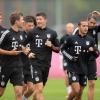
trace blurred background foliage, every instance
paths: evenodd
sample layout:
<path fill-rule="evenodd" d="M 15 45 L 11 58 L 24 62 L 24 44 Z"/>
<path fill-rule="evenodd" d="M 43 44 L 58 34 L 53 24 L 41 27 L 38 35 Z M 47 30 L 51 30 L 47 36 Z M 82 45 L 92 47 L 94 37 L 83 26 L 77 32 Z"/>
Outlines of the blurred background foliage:
<path fill-rule="evenodd" d="M 4 25 L 7 27 L 9 27 L 9 16 L 13 11 L 18 10 L 22 12 L 23 12 L 24 15 L 34 15 L 34 17 L 37 12 L 45 12 L 47 14 L 48 18 L 48 26 L 49 26 L 54 29 L 56 30 L 60 37 L 62 34 L 66 23 L 71 22 L 75 24 L 75 26 L 77 22 L 81 19 L 82 19 L 86 18 L 89 13 L 94 10 L 96 10 L 100 11 L 100 0 L 0 0 L 0 12 L 2 12 L 4 16 Z"/>

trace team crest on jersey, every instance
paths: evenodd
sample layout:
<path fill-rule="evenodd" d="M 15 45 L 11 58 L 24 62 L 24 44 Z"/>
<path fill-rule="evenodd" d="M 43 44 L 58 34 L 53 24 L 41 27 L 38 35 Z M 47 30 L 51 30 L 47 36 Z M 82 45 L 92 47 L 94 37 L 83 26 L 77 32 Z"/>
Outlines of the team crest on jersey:
<path fill-rule="evenodd" d="M 93 35 L 97 34 L 96 33 L 95 29 L 94 31 L 93 29 Z"/>
<path fill-rule="evenodd" d="M 78 44 L 77 40 L 75 43 L 76 44 Z"/>
<path fill-rule="evenodd" d="M 88 41 L 86 41 L 86 45 L 89 45 L 91 43 Z"/>
<path fill-rule="evenodd" d="M 20 39 L 23 40 L 22 34 L 21 36 L 20 34 Z"/>

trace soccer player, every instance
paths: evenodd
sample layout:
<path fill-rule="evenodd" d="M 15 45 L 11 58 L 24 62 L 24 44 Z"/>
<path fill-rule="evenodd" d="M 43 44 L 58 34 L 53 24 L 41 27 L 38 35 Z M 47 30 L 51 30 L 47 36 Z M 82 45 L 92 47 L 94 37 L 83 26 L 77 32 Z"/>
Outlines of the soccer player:
<path fill-rule="evenodd" d="M 31 52 L 35 53 L 35 58 L 31 59 L 33 58 L 30 59 L 33 69 L 33 76 L 34 92 L 33 100 L 44 100 L 43 91 L 43 89 L 47 81 L 48 76 L 50 67 L 52 52 L 53 51 L 58 53 L 60 49 L 59 48 L 59 42 L 57 38 L 57 33 L 53 30 L 51 30 L 51 29 L 47 27 L 47 18 L 46 14 L 41 12 L 42 13 L 37 13 L 36 16 L 37 27 L 33 30 L 30 33 L 29 31 L 29 35 L 27 39 L 26 38 L 26 43 L 24 45 L 28 43 L 30 43 L 30 47 L 31 51 L 28 54 L 29 57 L 31 53 Z"/>
<path fill-rule="evenodd" d="M 2 34 L 6 29 L 2 26 L 3 17 L 1 13 L 0 14 L 0 38 Z M 1 71 L 2 63 L 0 59 L 0 73 Z M 0 55 L 2 52 L 0 48 L 0 50 Z"/>
<path fill-rule="evenodd" d="M 24 93 L 23 98 L 23 100 L 27 100 L 27 99 L 33 92 L 33 84 L 32 80 L 33 74 L 32 75 L 33 69 L 31 65 L 28 57 L 24 54 L 22 54 L 23 69 L 24 79 L 24 84 L 25 82 L 24 86 L 23 95 Z M 24 18 L 23 29 L 23 33 L 22 33 L 24 38 L 22 42 L 24 42 L 28 35 L 28 32 L 34 28 L 35 26 L 36 28 L 36 21 L 35 17 L 31 16 L 25 16 Z M 27 44 L 26 47 L 30 49 L 30 44 Z"/>
<path fill-rule="evenodd" d="M 10 81 L 13 85 L 16 98 L 16 100 L 22 100 L 22 96 L 23 84 L 23 71 L 20 55 L 21 50 L 20 41 L 22 39 L 22 35 L 21 37 L 19 29 L 22 27 L 23 23 L 23 14 L 18 12 L 15 12 L 11 14 L 10 17 L 11 28 L 3 33 L 3 35 L 1 35 L 0 42 L 1 42 L 0 47 L 2 50 L 7 51 L 8 51 L 12 54 L 8 54 L 7 56 L 7 53 L 9 52 L 5 52 L 5 54 L 3 54 L 4 52 L 2 53 L 1 58 L 2 63 L 2 67 L 0 75 L 0 96 L 2 96 L 5 90 L 6 86 L 8 82 L 9 79 Z"/>
<path fill-rule="evenodd" d="M 97 80 L 97 72 L 96 65 L 96 61 L 95 57 L 96 59 L 95 55 L 92 54 L 91 53 L 89 62 L 88 67 L 88 100 L 94 100 L 95 85 L 95 80 Z M 100 31 L 100 25 L 96 25 L 96 17 L 100 17 L 100 12 L 96 11 L 94 11 L 90 14 L 92 14 L 92 16 L 89 16 L 87 20 L 88 20 L 88 27 L 89 25 L 88 35 L 89 35 L 94 39 L 96 44 L 96 48 L 98 48 L 98 34 Z"/>
<path fill-rule="evenodd" d="M 85 20 L 83 20 L 78 23 L 78 27 L 79 29 L 78 34 L 68 38 L 66 41 L 64 46 L 62 47 L 63 49 L 62 53 L 69 59 L 68 63 L 69 65 L 67 69 L 68 70 L 69 84 L 71 85 L 72 89 L 72 95 L 71 92 L 68 98 L 68 100 L 81 100 L 81 96 L 84 88 L 86 85 L 87 80 L 87 76 L 88 68 L 87 69 L 88 63 L 88 59 L 89 61 L 88 55 L 89 53 L 93 53 L 97 54 L 96 53 L 94 49 L 94 45 L 95 45 L 93 38 L 92 38 L 87 35 L 88 29 L 88 22 Z M 67 49 L 69 49 L 69 56 L 68 53 L 66 53 Z"/>
<path fill-rule="evenodd" d="M 66 26 L 66 33 L 60 40 L 60 45 L 61 47 L 64 43 L 65 41 L 66 43 L 67 38 L 72 35 L 74 29 L 74 25 L 71 23 L 67 23 Z M 67 60 L 66 58 L 63 54 L 63 67 L 65 75 L 65 83 L 67 88 L 68 94 L 69 94 L 71 90 L 71 86 L 70 88 L 68 80 L 67 68 L 68 64 L 67 62 L 68 58 Z"/>
<path fill-rule="evenodd" d="M 95 80 L 97 80 L 97 75 L 96 71 L 97 73 L 96 64 L 96 59 L 94 58 L 98 58 L 93 54 L 91 54 L 90 57 L 90 59 L 88 63 L 88 77 L 87 75 L 88 79 L 88 100 L 94 100 L 94 96 L 95 86 Z M 88 23 L 88 27 L 89 27 L 88 31 L 88 35 L 92 37 L 94 40 L 96 44 L 95 47 L 97 50 L 98 46 L 98 34 L 100 31 L 100 25 L 96 25 L 96 18 L 99 17 L 100 17 L 100 12 L 96 11 L 92 11 L 94 12 L 90 13 L 87 19 Z M 76 30 L 77 31 L 73 33 L 76 33 L 78 32 L 78 27 Z M 98 55 L 99 57 L 99 53 L 98 51 Z"/>

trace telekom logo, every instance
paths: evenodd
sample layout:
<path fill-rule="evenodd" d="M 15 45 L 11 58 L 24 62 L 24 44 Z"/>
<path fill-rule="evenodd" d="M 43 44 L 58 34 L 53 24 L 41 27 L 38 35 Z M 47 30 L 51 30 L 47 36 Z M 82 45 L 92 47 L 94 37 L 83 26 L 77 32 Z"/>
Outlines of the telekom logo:
<path fill-rule="evenodd" d="M 42 43 L 42 39 L 36 39 L 36 43 L 37 47 L 41 47 Z"/>
<path fill-rule="evenodd" d="M 75 50 L 76 54 L 79 54 L 81 51 L 81 46 L 75 46 Z"/>

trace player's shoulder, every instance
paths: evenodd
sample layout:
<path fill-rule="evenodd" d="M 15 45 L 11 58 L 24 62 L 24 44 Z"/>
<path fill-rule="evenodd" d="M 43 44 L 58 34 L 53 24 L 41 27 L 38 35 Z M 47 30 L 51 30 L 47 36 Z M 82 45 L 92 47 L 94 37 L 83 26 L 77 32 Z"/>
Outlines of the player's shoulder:
<path fill-rule="evenodd" d="M 69 38 L 78 38 L 78 34 L 73 35 L 69 36 Z"/>
<path fill-rule="evenodd" d="M 6 31 L 8 29 L 4 28 L 6 27 L 0 26 L 0 33 L 3 34 L 5 30 Z"/>
<path fill-rule="evenodd" d="M 14 33 L 14 30 L 11 28 L 8 29 L 9 33 L 10 34 Z"/>
<path fill-rule="evenodd" d="M 1 26 L 0 27 L 0 31 L 5 31 L 7 29 L 5 27 Z"/>
<path fill-rule="evenodd" d="M 9 37 L 9 32 L 10 34 L 9 30 L 6 30 L 1 34 L 0 39 L 0 43 L 1 45 L 2 41 Z"/>
<path fill-rule="evenodd" d="M 46 27 L 46 29 L 49 33 L 53 34 L 57 34 L 58 33 L 54 30 L 50 28 Z"/>
<path fill-rule="evenodd" d="M 2 35 L 6 34 L 10 34 L 10 30 L 9 29 L 5 29 L 7 30 L 3 31 Z"/>
<path fill-rule="evenodd" d="M 60 38 L 62 39 L 66 38 L 66 35 L 64 35 Z"/>
<path fill-rule="evenodd" d="M 91 38 L 91 36 L 87 34 L 87 39 L 93 41 L 94 40 L 92 36 Z"/>
<path fill-rule="evenodd" d="M 95 28 L 100 28 L 100 24 L 98 25 L 96 25 Z"/>
<path fill-rule="evenodd" d="M 100 32 L 100 24 L 95 26 L 95 30 L 97 33 Z"/>
<path fill-rule="evenodd" d="M 74 35 L 72 35 L 68 37 L 68 41 L 77 41 L 79 38 L 78 34 Z"/>
<path fill-rule="evenodd" d="M 75 28 L 72 34 L 74 35 L 78 34 L 79 30 L 78 26 L 77 28 Z"/>
<path fill-rule="evenodd" d="M 36 27 L 32 29 L 27 33 L 32 34 L 39 33 L 39 29 L 40 28 Z"/>

